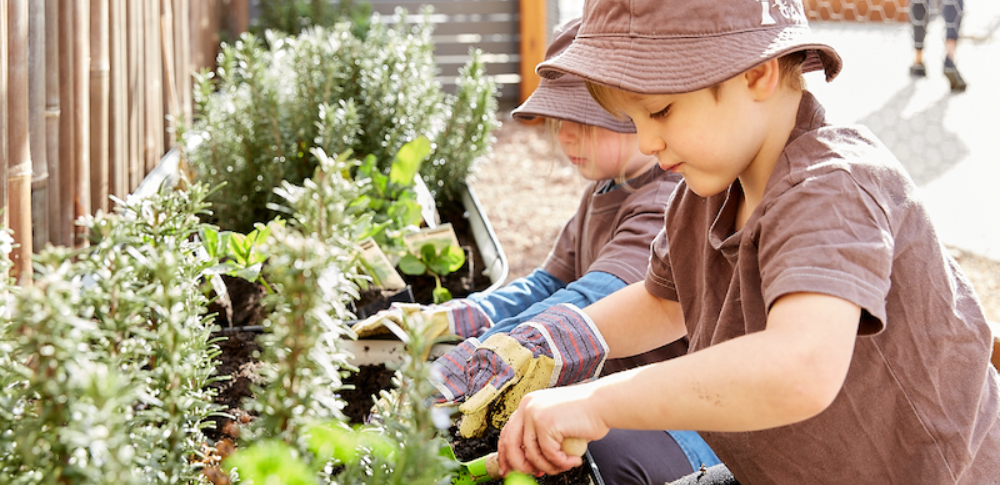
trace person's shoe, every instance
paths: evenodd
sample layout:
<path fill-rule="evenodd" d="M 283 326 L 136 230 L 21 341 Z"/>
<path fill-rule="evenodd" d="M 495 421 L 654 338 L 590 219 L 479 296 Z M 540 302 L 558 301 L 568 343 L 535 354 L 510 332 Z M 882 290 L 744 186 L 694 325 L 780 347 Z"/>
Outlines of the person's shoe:
<path fill-rule="evenodd" d="M 926 71 L 925 67 L 923 63 L 917 63 L 910 66 L 910 76 L 919 78 L 926 76 Z"/>
<path fill-rule="evenodd" d="M 952 59 L 948 57 L 946 57 L 944 64 L 943 72 L 949 81 L 952 92 L 963 92 L 967 89 L 967 84 L 962 77 Z"/>

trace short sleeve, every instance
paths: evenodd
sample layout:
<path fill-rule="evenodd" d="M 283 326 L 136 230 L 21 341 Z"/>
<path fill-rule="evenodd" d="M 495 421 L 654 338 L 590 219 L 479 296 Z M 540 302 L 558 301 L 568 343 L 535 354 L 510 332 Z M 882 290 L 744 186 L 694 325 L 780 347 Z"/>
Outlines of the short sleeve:
<path fill-rule="evenodd" d="M 848 171 L 834 170 L 805 180 L 793 186 L 770 203 L 756 225 L 762 290 L 765 305 L 769 308 L 782 295 L 797 292 L 816 292 L 841 298 L 859 305 L 864 310 L 859 332 L 863 334 L 878 333 L 886 322 L 886 299 L 889 292 L 894 243 L 887 216 L 874 195 L 856 182 Z"/>
<path fill-rule="evenodd" d="M 674 283 L 673 274 L 669 258 L 669 250 L 665 228 L 653 238 L 644 284 L 648 292 L 657 297 L 674 301 L 678 301 L 677 291 Z"/>

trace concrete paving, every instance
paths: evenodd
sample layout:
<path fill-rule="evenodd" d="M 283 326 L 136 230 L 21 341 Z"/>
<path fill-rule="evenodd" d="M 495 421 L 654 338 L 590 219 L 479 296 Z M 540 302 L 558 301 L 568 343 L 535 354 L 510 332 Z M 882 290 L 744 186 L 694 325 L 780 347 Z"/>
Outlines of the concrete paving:
<path fill-rule="evenodd" d="M 908 69 L 913 60 L 912 31 L 909 23 L 813 22 L 812 27 L 819 37 L 836 48 L 844 60 L 844 71 L 829 85 L 818 72 L 807 74 L 808 89 L 826 106 L 829 119 L 836 123 L 858 123 L 866 125 L 897 155 L 916 182 L 944 243 L 1000 261 L 1000 82 L 1000 0 L 965 0 L 965 13 L 958 47 L 957 64 L 968 85 L 967 92 L 952 94 L 942 71 L 944 52 L 944 20 L 938 16 L 931 18 L 925 43 L 924 60 L 928 73 L 926 78 L 912 79 Z M 582 1 L 561 0 L 560 17 L 565 20 L 581 13 Z"/>
<path fill-rule="evenodd" d="M 824 104 L 832 122 L 866 124 L 896 154 L 916 182 L 944 243 L 1000 261 L 1000 146 L 1000 3 L 995 0 L 966 0 L 964 18 L 956 56 L 960 71 L 968 84 L 966 92 L 952 94 L 942 71 L 944 52 L 944 23 L 941 17 L 932 18 L 925 43 L 924 60 L 928 72 L 926 78 L 914 79 L 909 76 L 908 67 L 913 62 L 912 31 L 909 24 L 814 22 L 811 26 L 821 38 L 836 48 L 844 60 L 844 69 L 840 76 L 828 85 L 819 74 L 807 74 L 809 88 Z"/>

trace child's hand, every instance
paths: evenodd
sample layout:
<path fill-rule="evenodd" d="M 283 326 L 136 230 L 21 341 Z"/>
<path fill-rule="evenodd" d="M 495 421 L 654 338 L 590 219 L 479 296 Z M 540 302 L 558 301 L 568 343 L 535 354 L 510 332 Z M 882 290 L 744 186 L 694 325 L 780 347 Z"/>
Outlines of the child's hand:
<path fill-rule="evenodd" d="M 588 441 L 601 439 L 610 429 L 599 420 L 594 419 L 594 415 L 587 406 L 590 390 L 586 384 L 563 388 L 551 389 L 534 392 L 525 397 L 502 431 L 498 446 L 500 471 L 505 475 L 513 470 L 536 475 L 541 473 L 553 475 L 578 466 L 582 463 L 581 456 L 585 450 L 575 450 L 567 446 L 575 441 Z"/>

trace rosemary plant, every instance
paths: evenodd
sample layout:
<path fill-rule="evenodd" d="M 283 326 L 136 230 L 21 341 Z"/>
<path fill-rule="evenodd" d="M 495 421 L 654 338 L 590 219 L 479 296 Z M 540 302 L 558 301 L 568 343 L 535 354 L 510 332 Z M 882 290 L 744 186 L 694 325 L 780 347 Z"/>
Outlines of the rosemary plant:
<path fill-rule="evenodd" d="M 332 156 L 350 150 L 358 159 L 373 156 L 382 173 L 388 174 L 393 158 L 402 145 L 424 135 L 434 142 L 435 163 L 425 163 L 421 171 L 438 200 L 457 191 L 472 169 L 472 162 L 489 149 L 489 133 L 496 125 L 495 84 L 486 75 L 477 51 L 461 74 L 457 94 L 447 95 L 435 78 L 439 71 L 433 56 L 431 10 L 425 9 L 419 22 L 409 22 L 405 11 L 400 10 L 398 20 L 391 25 L 375 14 L 364 33 L 356 33 L 357 24 L 342 21 L 328 28 L 312 27 L 295 36 L 273 30 L 265 31 L 266 43 L 252 34 L 243 35 L 234 45 L 224 45 L 217 70 L 197 75 L 195 97 L 198 113 L 191 127 L 179 130 L 184 151 L 197 178 L 212 186 L 227 184 L 226 190 L 210 198 L 220 228 L 248 233 L 256 222 L 266 222 L 274 215 L 267 206 L 280 202 L 272 190 L 284 180 L 298 186 L 312 173 L 318 161 L 310 150 L 316 146 Z"/>
<path fill-rule="evenodd" d="M 211 381 L 218 349 L 210 340 L 210 321 L 204 316 L 207 300 L 202 289 L 201 272 L 215 263 L 200 255 L 190 237 L 202 226 L 198 214 L 205 209 L 206 188 L 197 184 L 188 191 L 164 193 L 150 199 L 122 202 L 115 213 L 80 220 L 92 233 L 92 246 L 76 251 L 54 247 L 37 256 L 34 285 L 11 289 L 11 310 L 0 324 L 0 344 L 3 348 L 0 425 L 5 431 L 0 437 L 0 474 L 14 483 L 197 483 L 199 465 L 191 458 L 201 451 L 203 422 L 216 409 L 207 385 Z"/>

